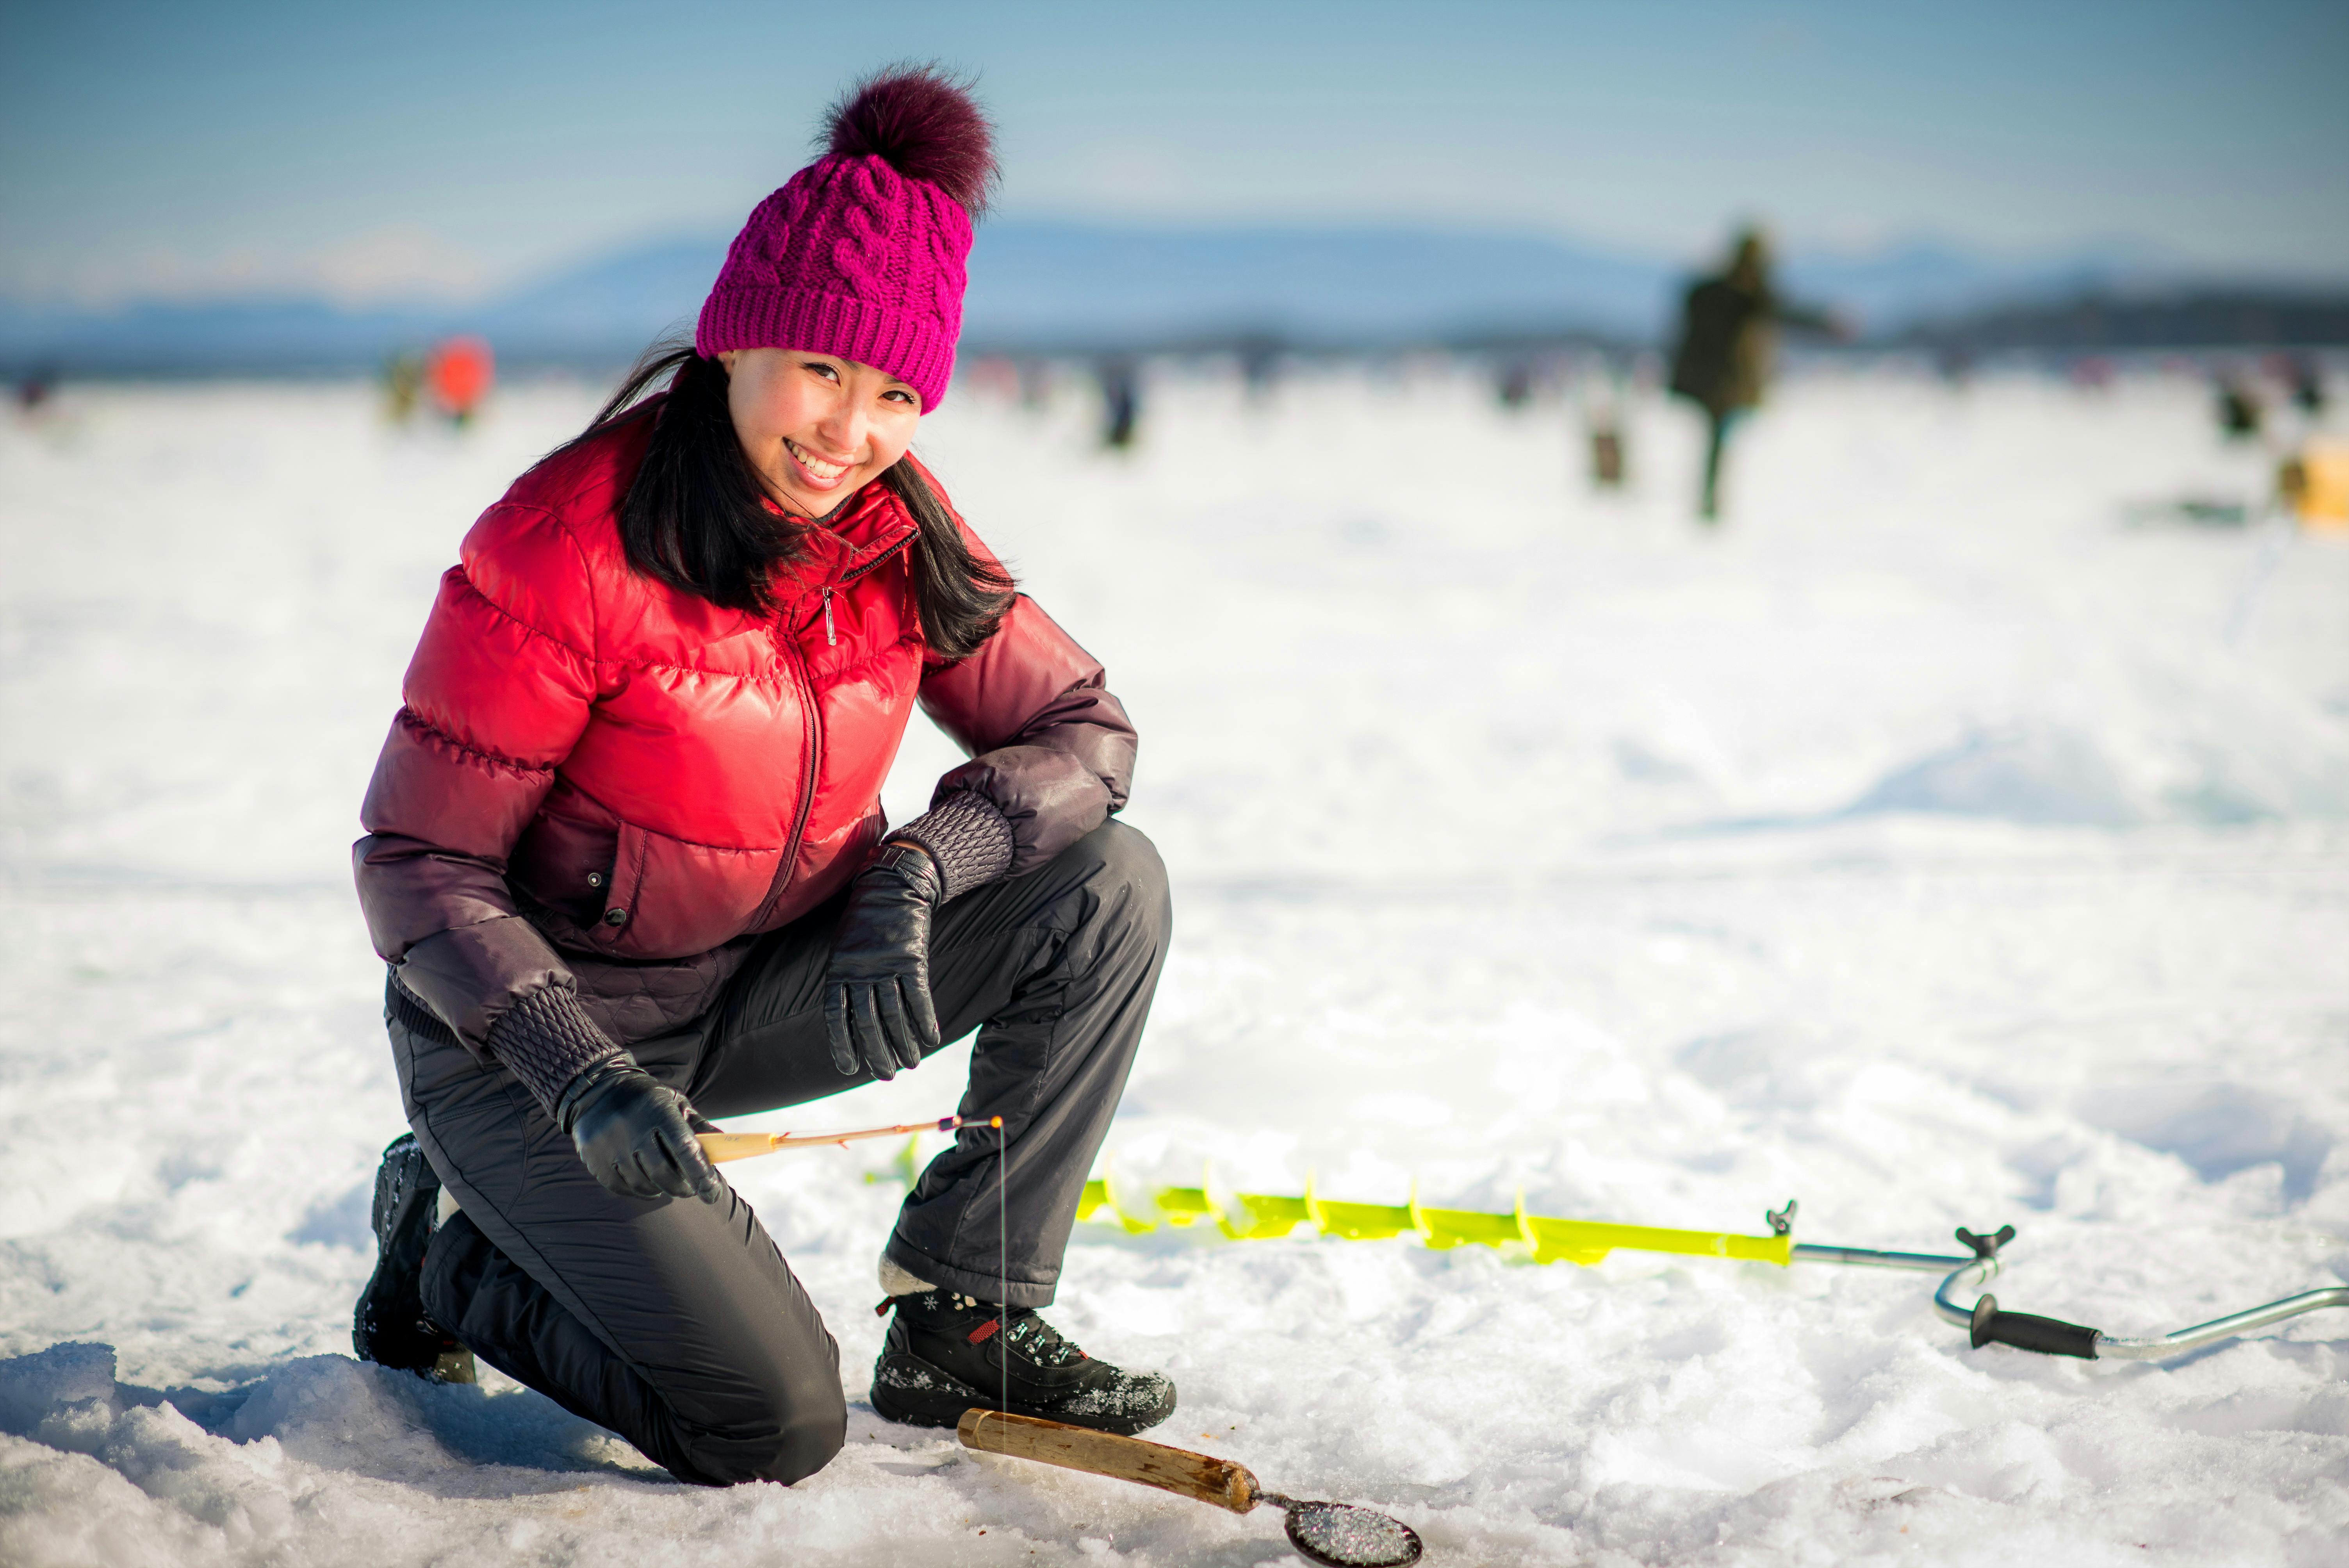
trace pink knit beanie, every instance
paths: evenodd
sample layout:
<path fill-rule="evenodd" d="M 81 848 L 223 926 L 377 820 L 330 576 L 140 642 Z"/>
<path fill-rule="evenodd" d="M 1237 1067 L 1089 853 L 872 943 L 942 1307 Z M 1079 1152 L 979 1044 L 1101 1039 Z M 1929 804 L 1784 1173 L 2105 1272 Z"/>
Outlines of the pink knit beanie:
<path fill-rule="evenodd" d="M 996 176 L 989 125 L 967 90 L 931 67 L 882 72 L 860 85 L 827 116 L 826 152 L 758 205 L 733 242 L 698 318 L 695 347 L 704 357 L 739 347 L 783 347 L 829 354 L 880 367 L 915 387 L 926 412 L 942 402 L 953 366 L 974 223 Z"/>

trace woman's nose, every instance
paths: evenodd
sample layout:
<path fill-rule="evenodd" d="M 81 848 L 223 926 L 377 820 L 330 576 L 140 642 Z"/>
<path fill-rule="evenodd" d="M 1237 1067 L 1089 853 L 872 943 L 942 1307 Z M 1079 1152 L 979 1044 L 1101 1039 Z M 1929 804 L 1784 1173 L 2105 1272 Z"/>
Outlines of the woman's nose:
<path fill-rule="evenodd" d="M 834 451 L 843 456 L 852 456 L 862 449 L 867 423 L 864 411 L 845 398 L 828 411 L 818 426 L 819 432 Z"/>

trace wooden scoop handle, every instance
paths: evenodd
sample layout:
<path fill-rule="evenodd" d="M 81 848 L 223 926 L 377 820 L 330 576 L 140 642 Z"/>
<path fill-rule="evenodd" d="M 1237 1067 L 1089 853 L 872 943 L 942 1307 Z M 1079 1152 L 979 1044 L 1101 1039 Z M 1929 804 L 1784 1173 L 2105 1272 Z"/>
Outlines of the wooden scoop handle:
<path fill-rule="evenodd" d="M 1251 1511 L 1263 1495 L 1255 1476 L 1243 1466 L 1195 1452 L 1064 1423 L 972 1408 L 962 1416 L 957 1430 L 963 1446 L 976 1450 L 999 1453 L 1158 1488 L 1240 1513 Z"/>

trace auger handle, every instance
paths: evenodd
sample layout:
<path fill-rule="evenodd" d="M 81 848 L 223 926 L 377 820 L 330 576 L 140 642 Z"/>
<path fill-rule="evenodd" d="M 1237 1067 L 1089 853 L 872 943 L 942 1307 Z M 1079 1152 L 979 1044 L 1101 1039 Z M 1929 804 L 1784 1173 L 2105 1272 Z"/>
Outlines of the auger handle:
<path fill-rule="evenodd" d="M 975 1450 L 1003 1454 L 1150 1486 L 1244 1514 L 1256 1507 L 1264 1494 L 1252 1472 L 1237 1463 L 1133 1438 L 1049 1420 L 975 1408 L 965 1410 L 957 1430 L 963 1446 Z"/>
<path fill-rule="evenodd" d="M 1977 1348 L 1994 1342 L 2038 1353 L 2095 1360 L 2099 1330 L 2043 1316 L 1999 1310 L 1994 1295 L 1985 1294 L 1976 1301 L 1969 1327 L 1971 1345 Z"/>

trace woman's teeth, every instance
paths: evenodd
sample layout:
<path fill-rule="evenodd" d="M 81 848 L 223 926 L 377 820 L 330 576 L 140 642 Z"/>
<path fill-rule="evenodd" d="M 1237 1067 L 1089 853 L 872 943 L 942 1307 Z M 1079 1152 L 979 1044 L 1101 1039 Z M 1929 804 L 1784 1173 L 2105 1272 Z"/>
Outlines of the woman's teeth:
<path fill-rule="evenodd" d="M 814 457 L 804 449 L 786 438 L 783 442 L 794 457 L 813 477 L 827 481 L 837 479 L 847 471 L 848 464 L 828 462 Z"/>

